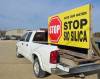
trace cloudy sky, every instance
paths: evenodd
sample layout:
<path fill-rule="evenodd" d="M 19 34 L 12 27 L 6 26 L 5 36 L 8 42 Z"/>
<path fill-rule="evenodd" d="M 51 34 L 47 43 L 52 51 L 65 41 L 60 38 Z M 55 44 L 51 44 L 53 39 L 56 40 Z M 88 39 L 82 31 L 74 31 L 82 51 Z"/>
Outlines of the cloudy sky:
<path fill-rule="evenodd" d="M 93 5 L 93 16 L 92 14 L 93 21 L 92 23 L 93 27 L 93 31 L 95 32 L 100 31 L 100 0 L 0 0 L 0 29 L 9 29 L 20 28 L 33 29 L 37 29 L 41 27 L 47 27 L 47 25 L 48 17 L 57 13 L 58 13 L 78 7 L 85 4 L 90 3 Z"/>

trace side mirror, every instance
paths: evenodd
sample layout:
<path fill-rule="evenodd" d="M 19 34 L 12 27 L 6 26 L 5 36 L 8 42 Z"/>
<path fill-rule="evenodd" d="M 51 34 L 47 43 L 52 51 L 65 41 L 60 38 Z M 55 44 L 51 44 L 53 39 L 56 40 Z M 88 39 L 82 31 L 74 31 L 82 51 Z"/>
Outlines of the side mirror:
<path fill-rule="evenodd" d="M 20 38 L 20 41 L 24 41 L 24 38 Z"/>

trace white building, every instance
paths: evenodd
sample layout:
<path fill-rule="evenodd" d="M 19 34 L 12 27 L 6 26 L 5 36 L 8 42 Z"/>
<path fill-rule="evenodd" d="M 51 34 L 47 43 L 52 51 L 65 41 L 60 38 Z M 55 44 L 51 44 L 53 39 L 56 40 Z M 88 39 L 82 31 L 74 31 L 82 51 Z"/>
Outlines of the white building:
<path fill-rule="evenodd" d="M 21 36 L 27 31 L 24 29 L 12 29 L 14 30 L 9 30 L 6 32 L 6 36 Z"/>
<path fill-rule="evenodd" d="M 6 35 L 7 39 L 15 40 L 16 39 L 20 39 L 21 36 L 25 33 L 26 33 L 27 30 L 23 29 L 12 29 L 14 30 L 10 30 L 6 31 Z"/>

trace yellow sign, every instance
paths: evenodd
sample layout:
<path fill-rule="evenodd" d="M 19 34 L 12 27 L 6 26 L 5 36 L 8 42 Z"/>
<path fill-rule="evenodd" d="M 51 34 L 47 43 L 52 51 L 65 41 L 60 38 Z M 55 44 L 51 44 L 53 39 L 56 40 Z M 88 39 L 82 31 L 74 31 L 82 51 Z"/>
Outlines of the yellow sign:
<path fill-rule="evenodd" d="M 78 8 L 73 9 L 59 14 L 57 14 L 53 16 L 49 17 L 48 22 L 48 42 L 51 44 L 56 44 L 70 46 L 82 48 L 86 48 L 89 49 L 90 45 L 90 27 L 91 17 L 90 19 L 91 15 L 91 5 L 89 4 L 82 6 Z"/>

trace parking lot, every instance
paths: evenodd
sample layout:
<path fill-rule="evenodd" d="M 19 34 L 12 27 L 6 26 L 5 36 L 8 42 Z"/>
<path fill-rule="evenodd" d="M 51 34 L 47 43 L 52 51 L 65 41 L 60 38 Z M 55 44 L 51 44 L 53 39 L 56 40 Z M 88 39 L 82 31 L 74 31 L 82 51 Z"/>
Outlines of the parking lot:
<path fill-rule="evenodd" d="M 9 41 L 5 40 L 3 41 L 4 40 L 0 41 L 0 79 L 36 79 L 36 77 L 34 77 L 32 69 L 32 65 L 31 62 L 24 58 L 19 59 L 17 58 L 16 57 L 16 44 L 15 46 L 16 42 L 17 41 Z M 75 77 L 69 76 L 62 76 L 64 77 L 60 76 L 53 75 L 49 75 L 44 79 L 63 79 L 61 78 L 65 79 L 63 78 L 70 79 L 82 79 L 82 78 Z M 86 76 L 87 77 L 83 79 L 99 79 L 100 79 L 99 75 L 97 74 L 94 74 Z"/>

